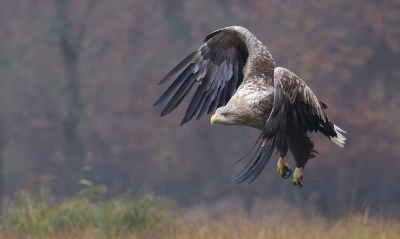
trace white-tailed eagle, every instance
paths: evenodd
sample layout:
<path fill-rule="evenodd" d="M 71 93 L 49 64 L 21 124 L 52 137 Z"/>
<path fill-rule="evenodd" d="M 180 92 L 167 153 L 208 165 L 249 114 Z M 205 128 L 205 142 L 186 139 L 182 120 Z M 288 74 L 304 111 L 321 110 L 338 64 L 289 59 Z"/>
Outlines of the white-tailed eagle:
<path fill-rule="evenodd" d="M 327 107 L 324 103 L 320 102 L 304 81 L 287 69 L 280 67 L 275 67 L 275 62 L 268 50 L 258 39 L 245 28 L 233 26 L 221 29 L 213 32 L 206 37 L 204 43 L 163 78 L 159 85 L 174 79 L 171 85 L 161 96 L 154 105 L 159 105 L 172 96 L 168 103 L 162 111 L 161 116 L 167 115 L 177 107 L 195 85 L 197 88 L 180 125 L 190 121 L 196 114 L 198 119 L 205 113 L 209 114 L 215 112 L 211 119 L 211 124 L 218 123 L 225 125 L 239 125 L 248 126 L 261 130 L 262 132 L 254 148 L 256 152 L 247 165 L 233 177 L 233 182 L 240 183 L 250 178 L 250 183 L 257 178 L 266 165 L 275 149 L 279 153 L 278 171 L 283 178 L 288 178 L 292 172 L 288 164 L 283 161 L 289 148 L 296 162 L 296 169 L 293 176 L 293 183 L 299 187 L 303 186 L 301 170 L 309 159 L 315 157 L 314 145 L 309 136 L 308 132 L 319 131 L 325 135 L 338 146 L 343 147 L 345 138 L 341 133 L 346 133 L 330 121 L 325 111 Z"/>

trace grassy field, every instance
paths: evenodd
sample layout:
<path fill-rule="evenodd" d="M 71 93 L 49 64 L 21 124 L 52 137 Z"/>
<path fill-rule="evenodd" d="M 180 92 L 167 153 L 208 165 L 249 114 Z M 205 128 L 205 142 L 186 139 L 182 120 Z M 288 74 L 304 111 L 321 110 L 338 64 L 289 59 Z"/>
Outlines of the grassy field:
<path fill-rule="evenodd" d="M 398 220 L 381 218 L 370 216 L 368 208 L 363 214 L 355 214 L 336 220 L 329 220 L 316 214 L 305 216 L 305 213 L 278 200 L 258 203 L 249 214 L 239 203 L 231 202 L 222 202 L 212 207 L 207 207 L 201 205 L 185 209 L 179 208 L 176 204 L 162 198 L 158 198 L 148 195 L 139 198 L 123 197 L 121 199 L 104 202 L 95 202 L 85 197 L 68 200 L 61 203 L 34 200 L 27 192 L 22 192 L 18 197 L 18 203 L 7 205 L 4 210 L 2 223 L 0 227 L 0 238 L 9 239 L 25 238 L 38 239 L 56 238 L 67 239 L 83 238 L 87 239 L 114 238 L 165 238 L 176 239 L 191 238 L 195 239 L 232 238 L 293 238 L 305 239 L 310 238 L 333 239 L 366 238 L 370 239 L 375 238 L 383 239 L 400 238 L 400 224 Z"/>

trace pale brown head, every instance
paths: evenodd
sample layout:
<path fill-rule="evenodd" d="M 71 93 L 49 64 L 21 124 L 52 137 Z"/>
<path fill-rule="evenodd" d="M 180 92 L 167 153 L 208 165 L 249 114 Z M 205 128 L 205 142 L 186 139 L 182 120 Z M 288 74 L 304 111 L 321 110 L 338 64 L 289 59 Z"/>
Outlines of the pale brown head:
<path fill-rule="evenodd" d="M 226 106 L 224 107 L 218 108 L 215 113 L 211 118 L 211 124 L 218 123 L 224 125 L 238 125 L 242 124 L 243 118 L 242 119 L 243 116 L 234 111 L 231 107 Z"/>

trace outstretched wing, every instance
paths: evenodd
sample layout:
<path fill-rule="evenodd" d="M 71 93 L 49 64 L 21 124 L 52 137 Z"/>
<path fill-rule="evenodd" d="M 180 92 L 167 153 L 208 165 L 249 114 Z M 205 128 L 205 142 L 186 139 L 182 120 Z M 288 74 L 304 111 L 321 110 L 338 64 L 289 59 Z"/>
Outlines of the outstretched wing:
<path fill-rule="evenodd" d="M 344 141 L 347 139 L 340 133 L 347 133 L 328 120 L 328 117 L 324 109 L 328 108 L 324 103 L 320 102 L 305 82 L 293 73 L 286 69 L 278 66 L 274 71 L 274 98 L 273 109 L 261 134 L 256 144 L 258 144 L 256 153 L 250 161 L 240 172 L 233 176 L 233 182 L 239 183 L 251 178 L 250 183 L 256 179 L 266 165 L 275 149 L 278 151 L 283 144 L 285 139 L 287 114 L 292 114 L 294 120 L 303 125 L 305 129 L 311 132 L 316 131 L 320 131 L 336 144 L 341 147 L 344 147 Z"/>
<path fill-rule="evenodd" d="M 224 106 L 230 99 L 243 80 L 243 68 L 247 61 L 248 55 L 244 42 L 241 41 L 231 33 L 227 33 L 222 29 L 209 34 L 205 39 L 204 44 L 185 59 L 170 72 L 164 78 L 159 84 L 163 84 L 172 79 L 176 79 L 161 96 L 154 105 L 158 105 L 162 103 L 172 95 L 173 95 L 161 113 L 161 116 L 167 115 L 175 109 L 182 101 L 195 85 L 199 85 L 193 97 L 182 121 L 181 125 L 189 121 L 198 113 L 197 120 L 206 112 L 209 114 L 215 111 L 217 107 Z"/>
<path fill-rule="evenodd" d="M 274 74 L 276 87 L 275 88 L 275 93 L 278 88 L 277 86 L 280 85 L 283 93 L 289 102 L 291 111 L 295 120 L 303 125 L 310 132 L 316 131 L 315 132 L 319 131 L 325 135 L 336 144 L 341 147 L 343 147 L 346 139 L 341 133 L 347 133 L 335 125 L 329 120 L 325 110 L 327 107 L 324 103 L 320 102 L 305 82 L 292 72 L 282 67 L 275 68 Z"/>

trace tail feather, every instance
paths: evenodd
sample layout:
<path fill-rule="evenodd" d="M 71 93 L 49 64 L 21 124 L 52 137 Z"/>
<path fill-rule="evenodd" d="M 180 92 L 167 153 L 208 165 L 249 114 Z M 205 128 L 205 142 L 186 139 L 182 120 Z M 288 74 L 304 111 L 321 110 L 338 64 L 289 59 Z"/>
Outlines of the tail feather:
<path fill-rule="evenodd" d="M 344 148 L 344 146 L 346 139 L 341 133 L 347 133 L 347 132 L 341 129 L 335 125 L 334 124 L 334 129 L 337 135 L 338 136 L 334 137 L 329 136 L 330 140 L 334 143 L 340 147 Z"/>

